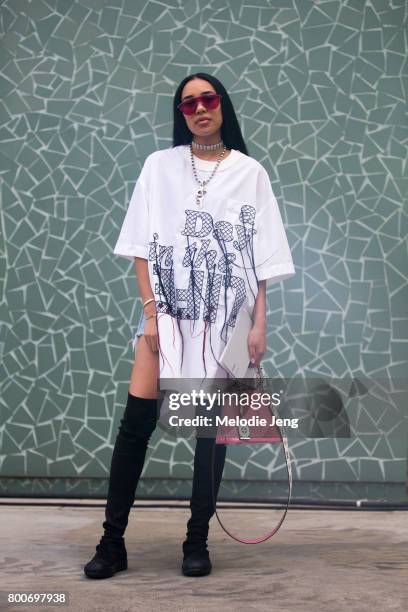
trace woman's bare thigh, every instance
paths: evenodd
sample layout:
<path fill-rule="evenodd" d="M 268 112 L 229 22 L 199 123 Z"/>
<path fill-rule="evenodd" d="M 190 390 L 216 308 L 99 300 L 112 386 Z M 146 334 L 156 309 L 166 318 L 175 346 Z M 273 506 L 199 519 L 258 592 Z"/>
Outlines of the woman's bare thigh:
<path fill-rule="evenodd" d="M 137 338 L 135 349 L 135 360 L 133 365 L 129 387 L 129 393 L 135 396 L 153 399 L 157 399 L 158 395 L 157 385 L 157 381 L 159 374 L 159 352 L 153 352 L 150 348 L 145 339 L 144 334 Z"/>

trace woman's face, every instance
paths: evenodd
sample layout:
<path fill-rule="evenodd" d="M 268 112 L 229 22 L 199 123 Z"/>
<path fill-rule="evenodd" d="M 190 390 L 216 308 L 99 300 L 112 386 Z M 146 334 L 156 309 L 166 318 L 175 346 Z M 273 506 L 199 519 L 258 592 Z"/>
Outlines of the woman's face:
<path fill-rule="evenodd" d="M 195 113 L 191 115 L 183 115 L 185 119 L 187 126 L 193 135 L 200 137 L 205 141 L 210 136 L 214 136 L 220 137 L 221 131 L 222 119 L 221 103 L 214 110 L 210 110 L 200 101 L 197 106 Z M 205 94 L 210 92 L 217 93 L 211 83 L 203 79 L 195 78 L 186 83 L 181 93 L 181 102 L 189 98 Z M 200 124 L 196 122 L 201 118 L 208 118 L 208 121 Z"/>

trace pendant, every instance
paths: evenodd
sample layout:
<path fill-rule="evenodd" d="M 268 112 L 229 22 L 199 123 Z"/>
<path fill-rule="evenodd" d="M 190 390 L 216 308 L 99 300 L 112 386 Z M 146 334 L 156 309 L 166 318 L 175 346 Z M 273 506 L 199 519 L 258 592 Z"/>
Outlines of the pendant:
<path fill-rule="evenodd" d="M 207 192 L 202 188 L 201 188 L 197 191 L 196 198 L 196 202 L 199 207 L 203 206 L 202 205 L 202 200 L 204 196 Z"/>

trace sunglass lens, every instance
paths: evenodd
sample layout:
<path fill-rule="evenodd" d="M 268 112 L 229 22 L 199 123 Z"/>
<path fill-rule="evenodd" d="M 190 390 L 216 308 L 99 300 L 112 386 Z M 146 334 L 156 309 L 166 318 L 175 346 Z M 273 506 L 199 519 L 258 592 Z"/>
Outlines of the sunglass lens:
<path fill-rule="evenodd" d="M 214 94 L 211 94 L 204 97 L 204 102 L 208 109 L 212 110 L 216 108 L 218 104 L 218 96 Z"/>
<path fill-rule="evenodd" d="M 195 112 L 197 104 L 195 100 L 184 101 L 180 106 L 180 109 L 184 114 L 189 115 L 193 114 Z"/>

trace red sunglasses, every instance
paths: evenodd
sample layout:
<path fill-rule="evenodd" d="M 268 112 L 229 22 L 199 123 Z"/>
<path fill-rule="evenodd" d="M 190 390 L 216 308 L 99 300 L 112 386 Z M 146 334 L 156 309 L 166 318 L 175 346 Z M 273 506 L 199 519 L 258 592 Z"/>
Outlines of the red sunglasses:
<path fill-rule="evenodd" d="M 220 100 L 223 95 L 215 93 L 213 94 L 206 94 L 189 99 L 184 101 L 177 105 L 177 107 L 183 114 L 187 115 L 191 115 L 195 113 L 197 109 L 198 103 L 201 102 L 205 106 L 207 110 L 213 110 L 219 106 Z"/>

